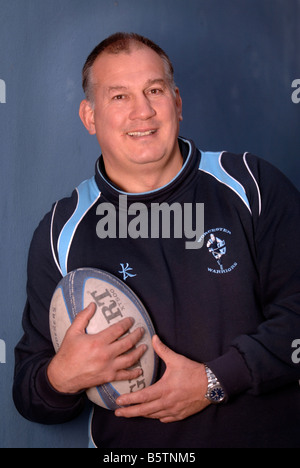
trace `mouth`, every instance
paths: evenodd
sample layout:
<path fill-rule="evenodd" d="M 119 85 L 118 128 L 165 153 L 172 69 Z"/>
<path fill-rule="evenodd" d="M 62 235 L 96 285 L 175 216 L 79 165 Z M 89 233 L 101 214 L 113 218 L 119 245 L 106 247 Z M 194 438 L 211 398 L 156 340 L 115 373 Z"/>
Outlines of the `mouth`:
<path fill-rule="evenodd" d="M 137 138 L 146 137 L 150 136 L 156 133 L 158 131 L 155 129 L 151 129 L 153 130 L 141 131 L 137 131 L 127 132 L 127 135 L 133 138 Z"/>

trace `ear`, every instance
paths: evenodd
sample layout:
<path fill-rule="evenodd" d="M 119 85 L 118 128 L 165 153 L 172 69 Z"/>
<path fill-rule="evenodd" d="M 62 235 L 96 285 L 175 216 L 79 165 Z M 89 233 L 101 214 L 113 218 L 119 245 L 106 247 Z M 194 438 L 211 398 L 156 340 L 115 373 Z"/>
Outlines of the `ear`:
<path fill-rule="evenodd" d="M 183 121 L 182 110 L 182 100 L 180 95 L 179 88 L 176 88 L 175 92 L 176 98 L 176 106 L 177 108 L 179 121 Z"/>
<path fill-rule="evenodd" d="M 96 133 L 95 127 L 94 116 L 94 110 L 91 103 L 87 100 L 85 99 L 80 103 L 79 112 L 80 119 L 81 119 L 84 125 L 90 134 L 93 135 Z"/>

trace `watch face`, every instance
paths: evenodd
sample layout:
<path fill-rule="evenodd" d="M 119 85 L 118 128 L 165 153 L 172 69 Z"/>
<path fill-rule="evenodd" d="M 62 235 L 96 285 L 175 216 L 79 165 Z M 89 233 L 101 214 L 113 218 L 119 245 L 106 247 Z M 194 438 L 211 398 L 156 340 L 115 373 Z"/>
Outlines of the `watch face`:
<path fill-rule="evenodd" d="M 220 387 L 216 386 L 218 387 L 214 387 L 210 392 L 209 396 L 212 401 L 216 403 L 220 402 L 224 400 L 225 396 L 224 390 Z"/>

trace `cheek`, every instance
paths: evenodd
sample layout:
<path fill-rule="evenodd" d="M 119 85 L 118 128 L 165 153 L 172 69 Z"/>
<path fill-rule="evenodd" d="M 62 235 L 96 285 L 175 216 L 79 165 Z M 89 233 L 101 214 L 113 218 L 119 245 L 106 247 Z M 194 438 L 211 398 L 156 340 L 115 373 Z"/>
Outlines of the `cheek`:
<path fill-rule="evenodd" d="M 124 123 L 125 120 L 120 112 L 116 112 L 102 111 L 95 114 L 95 123 L 96 131 L 98 138 L 105 139 L 105 140 L 109 139 L 111 135 L 117 136 L 122 134 L 122 130 L 125 128 Z"/>
<path fill-rule="evenodd" d="M 173 124 L 179 122 L 180 112 L 178 108 L 177 107 L 175 102 L 170 103 L 170 101 L 163 106 L 159 109 L 159 112 L 161 116 L 165 121 L 166 122 L 170 123 L 170 125 L 175 125 Z"/>
<path fill-rule="evenodd" d="M 117 115 L 112 115 L 108 113 L 103 114 L 99 115 L 95 118 L 96 134 L 97 139 L 102 152 L 102 154 L 110 155 L 114 155 L 119 153 L 123 145 L 123 138 L 124 138 L 122 129 L 126 128 L 122 124 L 122 119 Z"/>

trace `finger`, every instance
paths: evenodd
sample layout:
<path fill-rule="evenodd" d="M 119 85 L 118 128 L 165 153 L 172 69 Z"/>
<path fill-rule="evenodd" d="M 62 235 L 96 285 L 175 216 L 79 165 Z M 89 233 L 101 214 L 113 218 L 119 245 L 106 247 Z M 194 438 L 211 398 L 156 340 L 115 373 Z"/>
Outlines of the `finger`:
<path fill-rule="evenodd" d="M 117 404 L 121 406 L 143 404 L 152 402 L 161 398 L 162 393 L 160 387 L 159 382 L 150 386 L 139 391 L 122 395 L 117 399 Z"/>
<path fill-rule="evenodd" d="M 136 364 L 147 350 L 147 345 L 143 344 L 126 354 L 118 357 L 115 361 L 115 367 L 118 371 L 119 370 L 123 369 L 130 370 L 129 368 Z"/>
<path fill-rule="evenodd" d="M 96 304 L 92 302 L 87 307 L 77 314 L 72 324 L 72 327 L 73 331 L 76 331 L 85 333 L 85 330 L 89 323 L 91 319 L 94 315 L 96 311 Z"/>
<path fill-rule="evenodd" d="M 112 325 L 107 328 L 99 333 L 105 342 L 108 344 L 112 343 L 117 340 L 121 337 L 126 333 L 127 333 L 134 323 L 134 319 L 129 317 L 127 317 Z"/>
<path fill-rule="evenodd" d="M 131 418 L 136 417 L 145 417 L 153 419 L 159 419 L 154 415 L 158 414 L 161 410 L 160 404 L 158 400 L 156 400 L 151 402 L 143 404 L 136 405 L 118 408 L 115 412 L 115 416 L 119 417 Z M 117 405 L 119 402 L 117 399 Z M 165 416 L 165 413 L 162 414 Z"/>
<path fill-rule="evenodd" d="M 172 416 L 169 416 L 165 417 L 160 417 L 155 419 L 159 419 L 161 423 L 170 423 L 178 421 L 178 419 Z"/>
<path fill-rule="evenodd" d="M 169 363 L 172 358 L 177 354 L 173 352 L 173 351 L 164 344 L 162 342 L 157 335 L 154 335 L 152 341 L 153 346 L 154 350 L 159 357 L 167 364 Z"/>
<path fill-rule="evenodd" d="M 148 413 L 146 416 L 147 418 L 152 419 L 159 419 L 161 422 L 162 420 L 163 419 L 169 419 L 173 418 L 173 415 L 172 417 L 166 409 L 156 411 L 154 407 L 153 406 L 153 411 L 150 411 L 150 408 L 148 408 Z"/>
<path fill-rule="evenodd" d="M 133 417 L 145 417 L 149 419 L 159 419 L 161 422 L 166 423 L 177 421 L 181 419 L 171 414 L 168 408 L 162 408 L 160 400 L 156 400 L 151 402 L 143 404 L 130 406 L 126 407 L 122 407 L 116 410 L 115 415 L 118 417 L 132 418 Z M 119 403 L 119 400 L 116 402 Z"/>
<path fill-rule="evenodd" d="M 115 381 L 132 380 L 136 379 L 142 375 L 143 374 L 143 370 L 139 367 L 138 367 L 134 369 L 124 369 L 116 372 L 116 374 Z"/>
<path fill-rule="evenodd" d="M 124 337 L 117 340 L 111 345 L 114 352 L 116 356 L 123 354 L 127 352 L 135 346 L 137 345 L 137 344 L 142 338 L 146 330 L 142 327 L 138 327 L 137 329 L 132 332 L 130 332 Z"/>

